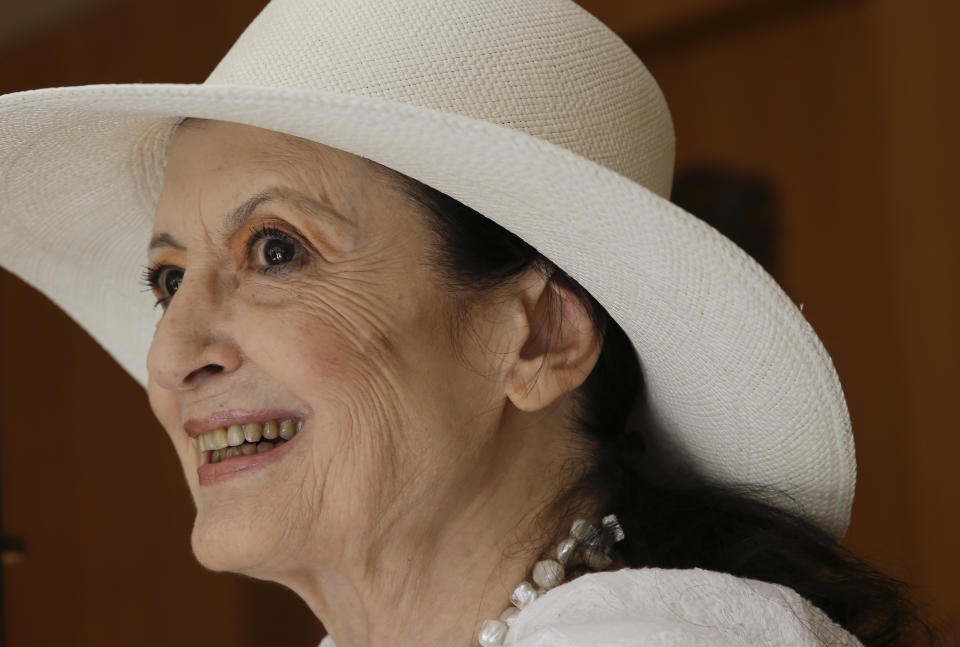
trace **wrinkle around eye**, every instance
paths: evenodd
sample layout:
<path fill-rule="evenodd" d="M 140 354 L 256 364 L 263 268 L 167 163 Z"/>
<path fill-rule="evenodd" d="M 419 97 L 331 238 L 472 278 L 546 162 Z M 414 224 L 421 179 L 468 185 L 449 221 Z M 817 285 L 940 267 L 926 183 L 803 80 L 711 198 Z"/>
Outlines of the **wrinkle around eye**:
<path fill-rule="evenodd" d="M 275 226 L 298 240 L 313 251 L 323 256 L 326 260 L 335 261 L 348 255 L 355 250 L 358 244 L 360 231 L 358 224 L 321 203 L 316 201 L 297 191 L 283 187 L 274 187 L 264 192 L 267 196 L 257 210 L 267 213 L 257 216 L 255 211 L 249 215 L 248 221 L 256 221 L 258 225 Z"/>
<path fill-rule="evenodd" d="M 310 216 L 295 210 L 293 214 L 286 214 L 281 211 L 262 216 L 255 219 L 242 237 L 242 244 L 239 249 L 235 249 L 241 265 L 257 264 L 261 266 L 268 265 L 262 258 L 254 258 L 252 247 L 254 243 L 261 244 L 261 239 L 278 238 L 282 240 L 287 239 L 298 247 L 297 256 L 307 258 L 311 261 L 316 261 L 323 265 L 335 265 L 351 259 L 355 254 L 355 241 L 351 235 L 350 245 L 345 244 L 336 227 L 326 222 L 314 222 Z M 235 240 L 239 231 L 230 236 Z M 242 258 L 245 253 L 247 258 Z"/>
<path fill-rule="evenodd" d="M 240 297 L 254 302 L 271 305 L 299 301 L 319 290 L 322 282 L 328 275 L 316 262 L 312 264 L 305 260 L 295 260 L 291 263 L 278 266 L 259 267 L 239 272 L 236 276 L 236 288 Z"/>

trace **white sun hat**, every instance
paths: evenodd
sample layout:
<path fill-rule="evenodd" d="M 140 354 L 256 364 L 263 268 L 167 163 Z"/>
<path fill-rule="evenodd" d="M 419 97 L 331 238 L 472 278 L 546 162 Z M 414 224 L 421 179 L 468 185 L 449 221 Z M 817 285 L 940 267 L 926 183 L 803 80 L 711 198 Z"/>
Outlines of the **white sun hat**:
<path fill-rule="evenodd" d="M 0 97 L 0 263 L 62 307 L 140 383 L 146 385 L 145 359 L 158 314 L 139 283 L 172 129 L 181 116 L 237 122 L 291 134 L 366 157 L 447 193 L 522 237 L 583 285 L 626 331 L 639 354 L 653 423 L 655 455 L 686 467 L 712 483 L 769 487 L 773 502 L 801 515 L 839 539 L 848 525 L 855 483 L 855 459 L 849 416 L 834 366 L 814 331 L 774 280 L 731 241 L 668 201 L 674 161 L 674 136 L 668 108 L 654 80 L 626 44 L 600 22 L 568 0 L 273 0 L 237 41 L 204 84 L 100 85 L 27 91 Z"/>

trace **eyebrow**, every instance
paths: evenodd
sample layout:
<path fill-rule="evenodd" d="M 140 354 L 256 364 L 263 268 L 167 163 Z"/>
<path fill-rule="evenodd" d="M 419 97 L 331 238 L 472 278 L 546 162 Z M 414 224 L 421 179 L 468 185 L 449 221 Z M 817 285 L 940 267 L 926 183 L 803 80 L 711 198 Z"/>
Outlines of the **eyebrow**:
<path fill-rule="evenodd" d="M 181 251 L 185 249 L 180 243 L 173 238 L 170 234 L 162 233 L 151 238 L 149 245 L 148 250 L 164 247 L 170 247 Z"/>
<path fill-rule="evenodd" d="M 228 236 L 240 229 L 248 222 L 257 208 L 266 203 L 278 200 L 292 203 L 312 218 L 332 220 L 356 229 L 357 224 L 344 216 L 327 204 L 316 200 L 288 187 L 278 186 L 272 186 L 249 198 L 231 212 L 224 217 L 222 224 L 223 232 Z M 161 233 L 152 237 L 147 250 L 165 247 L 173 248 L 181 251 L 185 250 L 185 246 L 168 233 Z"/>

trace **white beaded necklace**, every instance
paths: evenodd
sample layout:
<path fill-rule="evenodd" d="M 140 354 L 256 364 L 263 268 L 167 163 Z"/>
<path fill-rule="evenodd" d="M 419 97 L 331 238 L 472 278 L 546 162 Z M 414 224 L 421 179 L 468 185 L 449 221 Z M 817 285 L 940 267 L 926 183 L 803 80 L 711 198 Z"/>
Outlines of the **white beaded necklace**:
<path fill-rule="evenodd" d="M 532 578 L 538 589 L 526 580 L 516 587 L 510 597 L 511 605 L 503 611 L 498 619 L 488 619 L 482 624 L 478 639 L 481 647 L 497 647 L 503 645 L 506 634 L 521 610 L 542 594 L 564 582 L 567 568 L 583 565 L 594 571 L 606 570 L 612 563 L 610 548 L 616 543 L 624 539 L 625 534 L 616 516 L 611 514 L 603 517 L 600 530 L 584 519 L 578 519 L 573 523 L 568 537 L 559 542 L 554 551 L 553 558 L 538 561 L 533 568 Z"/>

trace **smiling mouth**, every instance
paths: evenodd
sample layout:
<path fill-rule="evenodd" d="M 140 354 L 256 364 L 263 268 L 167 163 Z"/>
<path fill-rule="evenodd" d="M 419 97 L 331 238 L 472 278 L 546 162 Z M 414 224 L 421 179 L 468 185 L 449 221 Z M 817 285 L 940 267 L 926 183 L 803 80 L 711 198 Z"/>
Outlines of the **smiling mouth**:
<path fill-rule="evenodd" d="M 196 441 L 198 450 L 203 453 L 209 452 L 208 463 L 217 463 L 232 458 L 266 452 L 278 447 L 295 436 L 300 430 L 303 423 L 302 419 L 289 418 L 268 421 L 229 425 L 198 435 Z"/>

